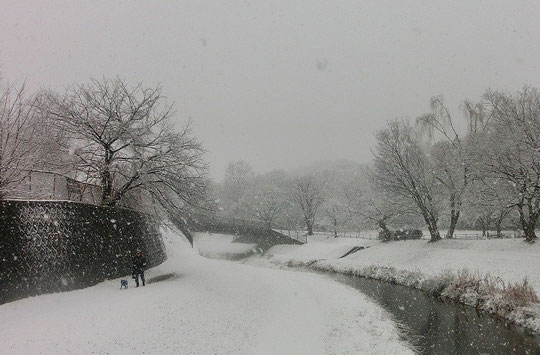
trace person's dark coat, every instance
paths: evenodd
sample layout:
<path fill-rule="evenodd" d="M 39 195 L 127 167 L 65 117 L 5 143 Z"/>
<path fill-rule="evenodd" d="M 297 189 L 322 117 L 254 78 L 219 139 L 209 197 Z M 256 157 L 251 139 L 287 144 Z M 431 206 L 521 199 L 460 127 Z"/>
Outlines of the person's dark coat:
<path fill-rule="evenodd" d="M 134 274 L 142 274 L 146 268 L 146 260 L 143 255 L 142 255 L 138 254 L 140 255 L 135 255 L 133 258 L 133 270 Z"/>

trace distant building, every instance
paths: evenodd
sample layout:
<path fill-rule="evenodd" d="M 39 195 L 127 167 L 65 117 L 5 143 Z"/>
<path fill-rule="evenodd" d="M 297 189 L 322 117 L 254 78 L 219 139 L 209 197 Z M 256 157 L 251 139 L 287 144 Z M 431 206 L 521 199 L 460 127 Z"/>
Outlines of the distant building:
<path fill-rule="evenodd" d="M 101 200 L 101 187 L 93 184 L 81 182 L 62 174 L 53 172 L 41 171 L 33 170 L 28 172 L 17 188 L 9 192 L 7 197 L 11 199 L 42 200 L 63 200 L 76 201 L 94 204 L 100 204 Z"/>

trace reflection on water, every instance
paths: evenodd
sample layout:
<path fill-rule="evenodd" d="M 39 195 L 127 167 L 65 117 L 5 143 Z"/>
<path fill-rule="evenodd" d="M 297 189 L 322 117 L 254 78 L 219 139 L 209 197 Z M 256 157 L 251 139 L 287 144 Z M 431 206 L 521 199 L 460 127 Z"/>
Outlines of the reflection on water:
<path fill-rule="evenodd" d="M 393 284 L 358 277 L 336 274 L 331 277 L 355 288 L 371 297 L 391 313 L 398 322 L 406 326 L 409 331 L 408 340 L 412 341 L 422 354 L 540 354 L 540 336 L 531 336 L 521 329 L 491 315 L 477 313 L 475 309 L 453 302 L 444 302 L 421 291 Z"/>

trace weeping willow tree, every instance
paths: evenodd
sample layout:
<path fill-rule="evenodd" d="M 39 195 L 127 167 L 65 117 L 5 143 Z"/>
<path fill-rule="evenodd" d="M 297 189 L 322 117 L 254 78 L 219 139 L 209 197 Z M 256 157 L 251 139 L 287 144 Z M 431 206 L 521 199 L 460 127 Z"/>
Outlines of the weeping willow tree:
<path fill-rule="evenodd" d="M 445 238 L 452 238 L 463 208 L 464 195 L 472 177 L 467 142 L 459 135 L 451 114 L 444 102 L 443 96 L 433 96 L 430 101 L 431 112 L 424 114 L 416 119 L 416 126 L 426 132 L 431 143 L 431 159 L 433 163 L 436 180 L 443 186 L 447 197 L 447 204 L 449 212 L 449 227 Z M 464 105 L 470 110 L 467 116 L 473 127 L 477 127 L 484 117 L 476 106 L 467 101 Z"/>
<path fill-rule="evenodd" d="M 479 133 L 485 130 L 488 125 L 490 121 L 491 116 L 488 116 L 486 112 L 484 102 L 473 102 L 467 99 L 466 98 L 460 107 L 467 120 L 469 133 L 474 134 Z"/>

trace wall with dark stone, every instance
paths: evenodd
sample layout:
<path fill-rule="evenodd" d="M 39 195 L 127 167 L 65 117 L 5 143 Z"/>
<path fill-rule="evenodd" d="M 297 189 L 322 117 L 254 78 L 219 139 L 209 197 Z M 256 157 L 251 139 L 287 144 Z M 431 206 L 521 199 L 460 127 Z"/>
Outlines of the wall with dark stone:
<path fill-rule="evenodd" d="M 25 297 L 46 293 L 66 291 L 91 286 L 108 279 L 115 278 L 131 274 L 131 262 L 132 254 L 138 247 L 146 257 L 149 268 L 162 263 L 166 258 L 165 250 L 159 229 L 159 223 L 150 217 L 132 210 L 101 207 L 82 203 L 51 201 L 0 201 L 0 304 Z"/>

